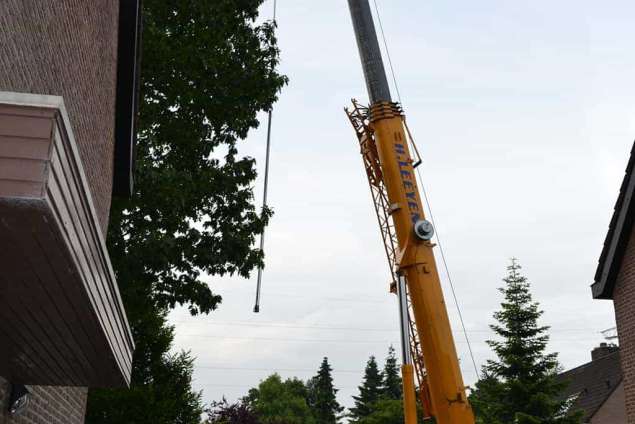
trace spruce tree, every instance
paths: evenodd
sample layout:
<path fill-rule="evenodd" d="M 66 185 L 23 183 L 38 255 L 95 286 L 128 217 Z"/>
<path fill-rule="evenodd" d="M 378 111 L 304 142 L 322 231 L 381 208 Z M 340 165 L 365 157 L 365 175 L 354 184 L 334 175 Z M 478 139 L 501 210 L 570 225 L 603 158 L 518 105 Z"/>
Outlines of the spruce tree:
<path fill-rule="evenodd" d="M 359 391 L 359 396 L 353 396 L 354 402 L 354 407 L 350 409 L 350 417 L 353 423 L 369 415 L 373 412 L 373 406 L 382 397 L 382 375 L 378 368 L 377 363 L 374 356 L 371 356 L 367 363 L 363 380 L 362 385 L 358 387 Z"/>
<path fill-rule="evenodd" d="M 334 388 L 332 374 L 331 376 L 332 369 L 328 362 L 328 358 L 324 357 L 317 374 L 307 382 L 309 405 L 311 408 L 317 424 L 336 424 L 341 413 L 344 408 L 337 402 L 336 395 L 338 390 Z"/>
<path fill-rule="evenodd" d="M 483 378 L 476 385 L 476 389 L 470 398 L 479 423 L 496 424 L 580 424 L 580 414 L 567 411 L 568 403 L 560 399 L 560 395 L 565 386 L 557 381 L 556 377 L 559 367 L 556 353 L 545 353 L 549 337 L 547 333 L 549 327 L 539 325 L 538 321 L 543 313 L 530 294 L 530 285 L 520 273 L 521 266 L 513 258 L 503 287 L 499 289 L 504 297 L 500 310 L 494 314 L 497 324 L 489 326 L 499 336 L 499 340 L 487 342 L 497 355 L 497 360 L 489 360 L 483 368 Z"/>
<path fill-rule="evenodd" d="M 394 347 L 390 345 L 383 370 L 383 396 L 387 399 L 397 400 L 402 398 L 402 384 L 399 367 L 398 365 Z"/>

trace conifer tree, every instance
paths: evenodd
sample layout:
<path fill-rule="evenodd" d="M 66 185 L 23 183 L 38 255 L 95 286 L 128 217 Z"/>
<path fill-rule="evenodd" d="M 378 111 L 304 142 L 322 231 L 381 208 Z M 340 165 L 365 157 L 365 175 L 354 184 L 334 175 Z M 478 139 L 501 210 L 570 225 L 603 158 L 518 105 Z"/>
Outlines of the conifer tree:
<path fill-rule="evenodd" d="M 382 397 L 382 375 L 378 368 L 376 360 L 374 356 L 371 356 L 367 363 L 362 384 L 359 388 L 359 396 L 353 396 L 354 402 L 354 407 L 350 409 L 350 413 L 349 417 L 355 422 L 371 414 L 373 410 L 373 405 Z"/>
<path fill-rule="evenodd" d="M 402 398 L 402 384 L 399 367 L 398 365 L 394 347 L 390 345 L 383 370 L 383 396 L 387 399 L 397 400 Z"/>
<path fill-rule="evenodd" d="M 533 301 L 530 291 L 530 285 L 520 273 L 521 266 L 513 258 L 503 287 L 499 289 L 504 297 L 500 310 L 493 315 L 498 323 L 490 327 L 499 336 L 499 340 L 487 342 L 496 354 L 497 359 L 488 361 L 483 368 L 483 378 L 476 385 L 476 389 L 472 394 L 470 399 L 479 423 L 496 424 L 580 424 L 580 414 L 568 411 L 568 402 L 560 400 L 559 396 L 565 386 L 557 381 L 556 377 L 559 367 L 556 353 L 545 353 L 549 337 L 547 333 L 549 327 L 539 325 L 538 321 L 543 312 L 539 308 L 538 303 Z"/>
<path fill-rule="evenodd" d="M 337 424 L 339 415 L 345 409 L 337 402 L 336 395 L 338 390 L 334 388 L 332 374 L 331 376 L 332 369 L 328 362 L 328 358 L 324 357 L 317 374 L 307 382 L 309 405 L 311 408 L 317 424 Z"/>

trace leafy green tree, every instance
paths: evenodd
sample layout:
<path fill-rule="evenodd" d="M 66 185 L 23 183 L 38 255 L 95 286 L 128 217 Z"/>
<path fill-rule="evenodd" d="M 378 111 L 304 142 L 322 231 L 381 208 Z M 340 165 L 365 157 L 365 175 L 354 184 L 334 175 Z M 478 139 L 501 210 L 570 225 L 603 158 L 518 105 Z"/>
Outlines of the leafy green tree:
<path fill-rule="evenodd" d="M 259 384 L 258 388 L 251 389 L 247 398 L 247 401 L 256 413 L 259 418 L 261 424 L 315 424 L 312 412 L 307 402 L 307 392 L 306 387 L 302 381 L 295 378 L 282 381 L 281 377 L 277 374 L 273 374 Z"/>
<path fill-rule="evenodd" d="M 520 265 L 512 258 L 505 281 L 505 286 L 500 290 L 504 297 L 500 310 L 494 314 L 497 324 L 491 326 L 492 330 L 499 336 L 501 340 L 488 342 L 498 359 L 488 361 L 483 370 L 484 378 L 476 384 L 476 389 L 472 394 L 470 400 L 480 423 L 495 424 L 576 424 L 581 422 L 580 414 L 567 412 L 568 404 L 559 397 L 565 385 L 555 380 L 558 370 L 557 353 L 545 353 L 548 340 L 548 327 L 539 325 L 538 321 L 543 312 L 539 308 L 538 303 L 533 301 L 530 291 L 530 286 L 525 277 L 520 274 Z"/>
<path fill-rule="evenodd" d="M 371 414 L 373 410 L 373 406 L 382 396 L 382 375 L 378 368 L 378 366 L 374 356 L 371 356 L 368 361 L 365 368 L 365 372 L 362 385 L 358 387 L 359 391 L 359 396 L 353 396 L 354 402 L 354 407 L 350 409 L 350 413 L 349 415 L 353 422 L 357 422 L 361 419 Z"/>
<path fill-rule="evenodd" d="M 212 403 L 211 407 L 207 410 L 208 418 L 205 424 L 261 424 L 256 414 L 248 403 L 242 400 L 230 405 L 224 397 L 222 401 Z"/>
<path fill-rule="evenodd" d="M 200 423 L 200 418 L 203 411 L 201 394 L 193 391 L 191 384 L 193 365 L 193 360 L 188 353 L 182 353 L 175 355 L 164 355 L 161 361 L 153 362 L 147 371 L 153 376 L 145 385 L 134 385 L 128 390 L 98 390 L 91 392 L 87 411 L 86 422 L 111 423 Z M 93 405 L 114 405 L 110 408 L 97 408 Z"/>
<path fill-rule="evenodd" d="M 134 198 L 113 203 L 109 235 L 111 255 L 118 259 L 116 268 L 124 289 L 136 289 L 157 306 L 171 308 L 178 304 L 187 305 L 193 313 L 212 311 L 222 299 L 211 291 L 201 274 L 248 276 L 250 271 L 261 263 L 262 253 L 252 247 L 269 214 L 257 214 L 253 200 L 253 182 L 256 176 L 255 159 L 238 155 L 237 142 L 247 136 L 249 130 L 258 126 L 257 112 L 270 109 L 285 79 L 274 71 L 279 58 L 272 22 L 254 24 L 262 0 L 234 0 L 171 2 L 148 0 L 144 3 L 143 65 Z"/>
<path fill-rule="evenodd" d="M 383 396 L 388 399 L 397 400 L 402 399 L 402 382 L 400 372 L 394 347 L 390 345 L 383 370 L 383 381 L 382 385 L 383 391 Z"/>
<path fill-rule="evenodd" d="M 337 424 L 339 416 L 342 412 L 344 408 L 337 402 L 336 395 L 338 390 L 334 388 L 332 374 L 331 376 L 332 368 L 328 362 L 328 358 L 324 357 L 316 376 L 309 380 L 307 384 L 309 403 L 317 424 Z"/>
<path fill-rule="evenodd" d="M 87 422 L 91 424 L 118 423 L 155 424 L 200 423 L 200 396 L 192 391 L 171 396 L 176 381 L 183 381 L 179 390 L 190 390 L 188 361 L 176 360 L 168 354 L 173 340 L 173 329 L 166 324 L 168 311 L 178 305 L 184 305 L 194 314 L 212 312 L 221 301 L 200 276 L 207 274 L 248 276 L 251 270 L 262 263 L 263 253 L 253 247 L 255 239 L 267 222 L 271 211 L 256 212 L 252 191 L 256 172 L 254 159 L 238 155 L 238 142 L 259 125 L 256 114 L 270 109 L 287 78 L 275 72 L 279 57 L 273 22 L 255 23 L 262 0 L 231 0 L 172 2 L 144 0 L 140 100 L 134 194 L 131 199 L 113 199 L 107 240 L 108 248 L 136 345 L 133 361 L 131 388 L 114 390 L 94 389 L 89 392 Z M 174 381 L 164 380 L 164 374 L 172 374 Z"/>

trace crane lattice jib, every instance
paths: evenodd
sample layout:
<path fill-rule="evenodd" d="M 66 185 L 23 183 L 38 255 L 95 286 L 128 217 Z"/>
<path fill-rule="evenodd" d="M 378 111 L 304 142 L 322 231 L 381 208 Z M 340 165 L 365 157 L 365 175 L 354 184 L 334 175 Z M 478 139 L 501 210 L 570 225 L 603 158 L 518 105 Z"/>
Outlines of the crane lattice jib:
<path fill-rule="evenodd" d="M 360 150 L 370 189 L 372 198 L 381 232 L 382 239 L 384 244 L 389 266 L 391 270 L 392 282 L 395 285 L 396 259 L 396 249 L 398 243 L 390 217 L 390 206 L 386 190 L 384 183 L 373 134 L 368 125 L 368 108 L 362 106 L 354 99 L 352 111 L 345 109 L 351 123 L 356 133 L 360 146 Z"/>
<path fill-rule="evenodd" d="M 396 248 L 398 243 L 390 217 L 391 211 L 382 175 L 373 132 L 369 125 L 368 116 L 368 108 L 359 104 L 356 100 L 352 100 L 353 106 L 351 110 L 345 110 L 358 138 L 362 158 L 383 242 L 392 280 L 390 286 L 390 291 L 396 294 L 396 284 L 395 277 L 397 270 Z M 427 419 L 432 415 L 432 408 L 426 374 L 424 358 L 418 334 L 415 327 L 410 298 L 407 294 L 409 318 L 410 350 L 412 355 L 416 381 L 418 388 L 417 393 Z"/>

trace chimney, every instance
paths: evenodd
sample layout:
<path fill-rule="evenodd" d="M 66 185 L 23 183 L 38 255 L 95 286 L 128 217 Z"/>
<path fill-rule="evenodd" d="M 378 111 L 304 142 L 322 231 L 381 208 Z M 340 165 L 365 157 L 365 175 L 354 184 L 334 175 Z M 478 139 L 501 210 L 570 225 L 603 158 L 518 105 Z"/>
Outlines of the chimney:
<path fill-rule="evenodd" d="M 619 346 L 612 344 L 608 344 L 604 342 L 599 344 L 601 345 L 593 349 L 591 353 L 592 361 L 595 361 L 615 352 L 619 350 Z"/>

